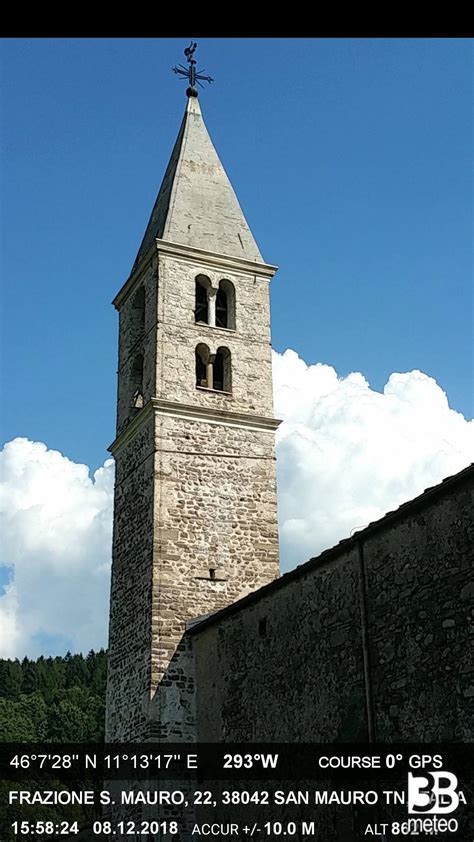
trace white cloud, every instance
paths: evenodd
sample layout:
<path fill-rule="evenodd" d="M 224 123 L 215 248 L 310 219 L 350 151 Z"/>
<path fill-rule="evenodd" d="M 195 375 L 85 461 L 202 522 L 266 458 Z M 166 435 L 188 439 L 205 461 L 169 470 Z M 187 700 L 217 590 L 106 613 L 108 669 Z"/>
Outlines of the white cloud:
<path fill-rule="evenodd" d="M 447 397 L 434 379 L 419 371 L 391 374 L 382 394 L 372 390 L 362 374 L 356 372 L 340 379 L 332 367 L 322 364 L 308 365 L 291 349 L 282 354 L 274 354 L 275 416 L 284 420 L 277 433 L 277 458 L 280 532 L 282 567 L 287 570 L 347 537 L 354 528 L 364 526 L 448 476 L 467 466 L 474 458 L 474 423 L 448 407 Z"/>
<path fill-rule="evenodd" d="M 4 594 L 0 600 L 0 657 L 7 658 L 14 658 L 18 656 L 20 652 L 23 654 L 22 649 L 21 637 L 18 620 L 18 600 L 17 591 L 14 583 L 9 582 L 4 589 Z"/>
<path fill-rule="evenodd" d="M 333 367 L 320 364 L 309 366 L 290 349 L 282 355 L 274 354 L 275 415 L 284 420 L 277 434 L 281 554 L 284 571 L 348 536 L 353 528 L 362 527 L 474 460 L 474 424 L 449 408 L 446 396 L 433 379 L 418 371 L 391 375 L 383 393 L 374 392 L 360 372 L 339 379 Z M 114 471 L 111 459 L 91 477 L 87 466 L 75 463 L 41 443 L 18 438 L 6 444 L 1 454 L 2 562 L 13 567 L 13 578 L 0 598 L 0 654 L 3 658 L 52 652 L 83 651 L 106 644 Z"/>
<path fill-rule="evenodd" d="M 6 444 L 0 456 L 2 481 L 0 489 L 2 545 L 1 563 L 13 567 L 14 576 L 0 600 L 0 654 L 5 657 L 42 654 L 49 644 L 53 650 L 64 651 L 68 648 L 87 651 L 105 644 L 107 627 L 113 488 L 113 463 L 110 459 L 90 478 L 87 466 L 74 463 L 57 451 L 50 450 L 42 443 L 17 438 Z"/>

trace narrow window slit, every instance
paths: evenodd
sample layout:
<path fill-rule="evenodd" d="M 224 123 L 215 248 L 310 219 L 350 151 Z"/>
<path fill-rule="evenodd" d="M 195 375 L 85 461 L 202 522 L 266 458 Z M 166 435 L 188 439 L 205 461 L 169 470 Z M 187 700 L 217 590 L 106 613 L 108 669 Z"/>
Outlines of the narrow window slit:
<path fill-rule="evenodd" d="M 144 358 L 142 354 L 138 354 L 133 361 L 131 376 L 131 380 L 132 406 L 136 409 L 141 409 L 144 404 L 143 386 L 144 366 Z"/>

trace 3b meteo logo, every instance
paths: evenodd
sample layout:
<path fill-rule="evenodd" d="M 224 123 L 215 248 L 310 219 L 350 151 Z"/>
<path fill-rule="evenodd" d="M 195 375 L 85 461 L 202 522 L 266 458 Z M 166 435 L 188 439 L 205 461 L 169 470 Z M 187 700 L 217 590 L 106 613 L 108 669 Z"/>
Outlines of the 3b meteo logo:
<path fill-rule="evenodd" d="M 448 814 L 453 812 L 459 807 L 460 796 L 457 791 L 458 780 L 455 774 L 445 771 L 426 772 L 422 775 L 416 776 L 408 772 L 408 812 L 412 814 L 424 815 L 433 814 Z"/>

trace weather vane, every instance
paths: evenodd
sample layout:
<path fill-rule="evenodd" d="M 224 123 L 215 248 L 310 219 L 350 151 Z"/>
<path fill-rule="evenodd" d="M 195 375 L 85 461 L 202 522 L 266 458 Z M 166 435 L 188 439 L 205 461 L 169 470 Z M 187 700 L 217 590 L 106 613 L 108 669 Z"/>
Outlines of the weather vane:
<path fill-rule="evenodd" d="M 196 86 L 197 83 L 201 88 L 205 86 L 201 83 L 204 81 L 210 83 L 214 81 L 212 77 L 203 75 L 203 71 L 196 71 L 196 61 L 194 56 L 197 46 L 197 42 L 191 41 L 190 45 L 184 51 L 189 67 L 186 67 L 181 64 L 172 68 L 175 73 L 180 76 L 188 79 L 190 84 L 186 91 L 188 97 L 192 96 L 197 97 L 198 93 Z"/>

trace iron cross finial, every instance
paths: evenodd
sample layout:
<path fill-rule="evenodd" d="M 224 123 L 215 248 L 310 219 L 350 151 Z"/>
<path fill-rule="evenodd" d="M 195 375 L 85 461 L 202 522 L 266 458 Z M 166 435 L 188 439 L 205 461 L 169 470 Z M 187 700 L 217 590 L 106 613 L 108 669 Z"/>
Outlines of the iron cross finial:
<path fill-rule="evenodd" d="M 210 83 L 214 81 L 212 77 L 204 75 L 202 70 L 196 71 L 196 62 L 194 55 L 197 48 L 197 42 L 191 41 L 189 47 L 185 48 L 184 52 L 189 66 L 186 67 L 181 64 L 172 68 L 176 74 L 184 78 L 188 79 L 190 85 L 186 91 L 187 97 L 197 97 L 198 95 L 196 84 L 203 88 L 202 81 Z"/>

